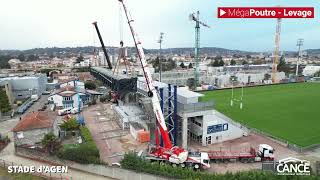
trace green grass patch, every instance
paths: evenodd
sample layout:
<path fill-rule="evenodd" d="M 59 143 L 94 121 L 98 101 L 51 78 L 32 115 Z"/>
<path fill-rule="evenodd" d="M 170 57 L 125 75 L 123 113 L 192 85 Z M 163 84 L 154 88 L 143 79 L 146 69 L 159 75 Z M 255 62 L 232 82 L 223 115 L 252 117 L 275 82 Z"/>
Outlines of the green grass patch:
<path fill-rule="evenodd" d="M 8 173 L 7 168 L 0 167 L 0 179 L 17 180 L 43 180 L 46 179 L 41 177 L 30 175 L 32 174 L 18 173 Z"/>
<path fill-rule="evenodd" d="M 231 89 L 204 92 L 205 96 L 201 98 L 201 101 L 215 101 L 216 109 L 233 119 L 250 127 L 260 130 L 298 145 L 304 147 L 320 143 L 320 118 L 319 114 L 320 106 L 320 83 L 298 83 L 294 84 L 288 84 L 258 87 L 244 88 L 244 97 L 243 101 L 244 107 L 241 111 L 238 104 L 236 104 L 232 107 L 230 106 L 231 94 L 232 93 Z M 240 100 L 241 92 L 241 88 L 234 90 L 234 97 Z"/>
<path fill-rule="evenodd" d="M 65 144 L 58 154 L 57 154 L 59 158 L 73 161 L 84 164 L 101 164 L 100 158 L 99 151 L 96 146 L 91 134 L 88 128 L 83 126 L 84 127 L 80 127 L 81 134 L 84 140 L 82 144 Z"/>

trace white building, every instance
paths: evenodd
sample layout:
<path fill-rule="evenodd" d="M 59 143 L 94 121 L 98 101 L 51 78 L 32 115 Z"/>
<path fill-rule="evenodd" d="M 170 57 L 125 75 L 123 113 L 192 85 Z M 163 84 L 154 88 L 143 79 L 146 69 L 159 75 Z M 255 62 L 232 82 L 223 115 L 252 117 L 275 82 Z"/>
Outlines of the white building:
<path fill-rule="evenodd" d="M 320 71 L 320 66 L 308 65 L 303 69 L 302 75 L 303 74 L 305 76 L 312 76 L 319 71 Z"/>
<path fill-rule="evenodd" d="M 56 91 L 51 95 L 48 97 L 48 101 L 54 104 L 57 109 L 76 108 L 80 106 L 81 109 L 83 106 L 83 102 L 79 96 L 85 96 L 85 94 L 83 93 L 78 92 L 74 90 L 74 87 L 70 86 L 66 86 Z"/>
<path fill-rule="evenodd" d="M 183 87 L 179 87 L 181 88 L 177 88 L 177 100 L 178 120 L 182 126 L 177 129 L 182 129 L 182 132 L 178 133 L 178 138 L 180 143 L 182 147 L 187 148 L 188 142 L 193 141 L 199 142 L 204 146 L 215 143 L 233 139 L 242 137 L 243 135 L 247 134 L 247 129 L 243 127 L 239 124 L 234 122 L 230 119 L 222 114 L 214 110 L 214 102 L 199 102 L 199 97 L 203 97 L 203 94 L 197 93 L 189 90 Z M 143 78 L 138 78 L 137 84 L 138 92 L 142 94 L 148 91 Z M 154 84 L 156 87 L 164 89 L 164 95 L 166 95 L 167 84 L 155 81 Z"/>
<path fill-rule="evenodd" d="M 85 89 L 84 82 L 82 82 L 78 80 L 72 79 L 74 80 L 68 80 L 61 82 L 60 83 L 60 88 L 63 88 L 67 86 L 75 87 L 79 89 Z"/>

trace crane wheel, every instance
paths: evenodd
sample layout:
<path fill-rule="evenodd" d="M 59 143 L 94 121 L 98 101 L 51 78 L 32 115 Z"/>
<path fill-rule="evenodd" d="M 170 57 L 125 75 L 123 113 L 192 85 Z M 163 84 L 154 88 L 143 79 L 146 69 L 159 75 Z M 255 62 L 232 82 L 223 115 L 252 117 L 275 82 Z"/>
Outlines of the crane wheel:
<path fill-rule="evenodd" d="M 173 167 L 177 167 L 177 164 L 173 163 L 172 164 Z"/>
<path fill-rule="evenodd" d="M 181 163 L 180 165 L 183 169 L 184 168 L 186 167 L 185 163 Z"/>
<path fill-rule="evenodd" d="M 152 91 L 148 91 L 148 97 L 153 97 L 153 92 Z"/>
<path fill-rule="evenodd" d="M 195 169 L 199 169 L 199 164 L 195 164 L 194 167 Z"/>

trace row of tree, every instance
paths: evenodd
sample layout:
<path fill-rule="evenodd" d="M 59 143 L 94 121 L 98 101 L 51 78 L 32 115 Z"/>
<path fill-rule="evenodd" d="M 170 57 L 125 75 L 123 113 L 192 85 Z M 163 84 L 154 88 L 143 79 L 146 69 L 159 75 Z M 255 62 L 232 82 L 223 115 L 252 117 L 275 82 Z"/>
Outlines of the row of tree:
<path fill-rule="evenodd" d="M 4 90 L 0 89 L 0 112 L 5 113 L 10 111 L 11 109 L 11 108 L 6 92 Z"/>
<path fill-rule="evenodd" d="M 19 54 L 17 58 L 18 59 L 21 61 L 34 61 L 39 60 L 39 56 L 34 54 L 30 54 L 26 56 L 23 54 Z"/>
<path fill-rule="evenodd" d="M 162 71 L 169 71 L 175 69 L 177 66 L 175 61 L 174 61 L 170 58 L 168 59 L 161 59 L 161 63 Z M 160 68 L 160 61 L 158 57 L 156 59 L 152 60 L 148 60 L 152 65 L 155 69 L 155 72 L 159 72 Z"/>
<path fill-rule="evenodd" d="M 6 56 L 0 56 L 0 69 L 10 69 L 10 66 L 8 62 L 11 58 L 12 60 L 12 57 L 10 56 L 4 55 Z"/>

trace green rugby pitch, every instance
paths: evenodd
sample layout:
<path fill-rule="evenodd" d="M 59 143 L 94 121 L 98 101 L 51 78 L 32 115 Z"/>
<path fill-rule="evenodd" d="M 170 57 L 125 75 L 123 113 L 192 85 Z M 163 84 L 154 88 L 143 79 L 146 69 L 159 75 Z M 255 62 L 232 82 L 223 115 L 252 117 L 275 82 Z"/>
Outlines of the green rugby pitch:
<path fill-rule="evenodd" d="M 234 120 L 250 127 L 257 129 L 295 144 L 304 147 L 320 143 L 320 83 L 296 83 L 294 84 L 286 84 L 244 88 L 243 108 L 241 111 L 239 103 L 235 103 L 233 107 L 230 106 L 231 94 L 232 93 L 231 89 L 225 90 L 219 90 L 204 92 L 205 96 L 201 98 L 201 101 L 215 101 L 215 108 Z M 241 88 L 237 89 L 234 89 L 234 97 L 240 100 L 241 92 Z"/>

